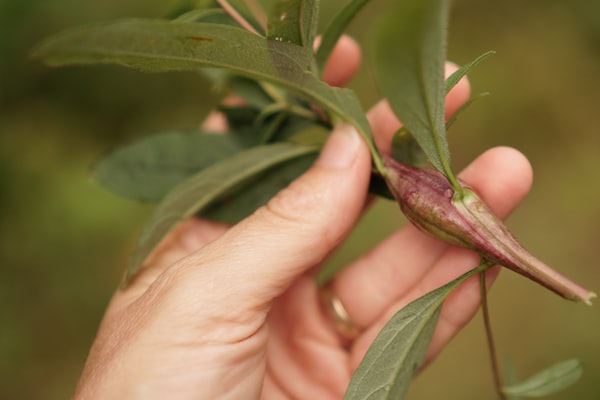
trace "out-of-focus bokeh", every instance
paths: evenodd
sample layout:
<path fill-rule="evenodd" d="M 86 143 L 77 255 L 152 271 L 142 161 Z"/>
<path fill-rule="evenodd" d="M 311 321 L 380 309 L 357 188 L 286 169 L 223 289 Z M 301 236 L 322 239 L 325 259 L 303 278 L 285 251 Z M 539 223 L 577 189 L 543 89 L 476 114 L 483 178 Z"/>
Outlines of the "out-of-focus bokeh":
<path fill-rule="evenodd" d="M 122 17 L 162 17 L 175 7 L 177 0 L 3 0 L 0 4 L 0 399 L 61 399 L 70 397 L 105 306 L 118 284 L 136 237 L 152 208 L 120 199 L 96 186 L 87 173 L 94 161 L 110 148 L 143 135 L 171 127 L 197 126 L 208 109 L 211 89 L 196 73 L 147 75 L 115 67 L 48 68 L 27 57 L 32 47 L 47 35 L 78 24 Z M 485 149 L 499 145 L 515 146 L 528 156 L 534 167 L 535 181 L 531 194 L 507 222 L 529 249 L 570 277 L 600 292 L 600 2 L 593 0 L 507 0 L 500 2 L 464 0 L 454 2 L 448 57 L 460 65 L 491 49 L 498 53 L 471 73 L 473 92 L 492 92 L 466 112 L 452 129 L 450 140 L 454 166 L 460 169 Z M 600 399 L 600 313 L 597 308 L 567 302 L 509 272 L 504 272 L 491 293 L 491 310 L 500 359 L 514 363 L 522 377 L 564 358 L 579 357 L 586 363 L 583 378 L 577 385 L 551 399 Z M 479 315 L 426 371 L 415 380 L 410 399 L 494 399 L 483 329 Z M 401 215 L 393 203 L 378 203 L 332 262 L 341 264 L 358 255 L 401 224 Z M 367 61 L 352 85 L 367 107 L 379 98 L 368 60 L 369 34 L 379 11 L 394 0 L 378 0 L 371 3 L 350 30 L 364 45 Z M 324 22 L 342 2 L 322 1 Z"/>

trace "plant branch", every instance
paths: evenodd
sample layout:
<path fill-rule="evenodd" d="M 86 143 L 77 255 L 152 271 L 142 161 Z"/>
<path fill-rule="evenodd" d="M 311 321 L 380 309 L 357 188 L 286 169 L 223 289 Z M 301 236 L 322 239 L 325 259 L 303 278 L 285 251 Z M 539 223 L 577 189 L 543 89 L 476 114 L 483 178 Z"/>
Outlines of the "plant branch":
<path fill-rule="evenodd" d="M 263 8 L 259 2 L 255 0 L 246 0 L 246 4 L 258 23 L 264 30 L 266 33 L 267 29 L 267 17 Z"/>
<path fill-rule="evenodd" d="M 480 272 L 480 288 L 483 317 L 491 363 L 494 381 L 495 389 L 500 400 L 507 400 L 507 399 L 503 391 L 503 387 L 500 369 L 497 356 L 492 330 L 487 298 L 486 277 L 485 270 Z"/>
<path fill-rule="evenodd" d="M 259 35 L 259 34 L 250 23 L 243 18 L 234 7 L 229 4 L 227 0 L 216 0 L 223 10 L 242 27 L 252 33 Z"/>

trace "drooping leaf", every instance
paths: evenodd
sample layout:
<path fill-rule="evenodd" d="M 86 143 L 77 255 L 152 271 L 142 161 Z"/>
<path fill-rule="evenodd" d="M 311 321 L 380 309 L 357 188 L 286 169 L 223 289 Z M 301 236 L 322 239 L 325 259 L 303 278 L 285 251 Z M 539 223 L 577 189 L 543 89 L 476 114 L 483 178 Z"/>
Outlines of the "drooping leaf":
<path fill-rule="evenodd" d="M 325 30 L 322 36 L 316 56 L 316 62 L 319 70 L 322 71 L 333 50 L 337 42 L 355 16 L 370 0 L 350 0 L 334 17 Z"/>
<path fill-rule="evenodd" d="M 436 325 L 442 305 L 447 296 L 460 284 L 481 269 L 476 268 L 447 284 L 415 300 L 396 313 L 388 322 L 380 332 L 372 344 L 353 376 L 344 398 L 346 400 L 403 400 L 414 375 L 422 364 L 424 358 Z"/>
<path fill-rule="evenodd" d="M 375 70 L 381 89 L 394 111 L 423 149 L 428 158 L 437 169 L 448 177 L 455 178 L 450 167 L 450 158 L 445 129 L 445 95 L 444 64 L 446 56 L 446 37 L 448 14 L 448 0 L 402 0 L 387 9 L 382 21 L 378 23 L 378 33 L 375 40 Z"/>
<path fill-rule="evenodd" d="M 286 143 L 275 144 L 250 148 L 212 165 L 187 179 L 173 189 L 163 200 L 154 213 L 141 235 L 129 267 L 128 276 L 132 276 L 139 265 L 168 233 L 181 221 L 205 210 L 216 202 L 226 198 L 249 181 L 253 180 L 259 174 L 276 166 L 318 151 L 318 146 L 304 146 Z"/>
<path fill-rule="evenodd" d="M 353 91 L 329 86 L 316 77 L 310 70 L 313 61 L 312 52 L 293 44 L 266 39 L 244 30 L 224 25 L 154 20 L 137 20 L 133 19 L 94 25 L 63 32 L 45 41 L 32 54 L 52 65 L 108 63 L 121 65 L 149 72 L 161 72 L 177 70 L 195 70 L 202 67 L 211 67 L 227 69 L 239 75 L 280 85 L 308 101 L 316 104 L 355 126 L 366 140 L 371 150 L 378 171 L 384 171 L 383 163 L 379 157 L 371 135 L 370 127 L 360 103 Z"/>
<path fill-rule="evenodd" d="M 307 48 L 312 52 L 313 43 L 317 30 L 319 0 L 277 0 L 272 8 L 268 20 L 268 31 L 267 35 L 270 39 L 292 43 Z"/>
<path fill-rule="evenodd" d="M 116 149 L 109 153 L 94 166 L 93 173 L 98 182 L 108 189 L 124 197 L 146 202 L 159 202 L 171 189 L 191 175 L 204 168 L 228 157 L 242 150 L 243 146 L 235 135 L 226 135 L 207 133 L 194 130 L 185 132 L 167 132 L 148 136 L 131 144 Z"/>
<path fill-rule="evenodd" d="M 579 380 L 583 372 L 583 363 L 577 359 L 571 359 L 556 364 L 534 375 L 520 383 L 503 388 L 504 394 L 532 398 L 548 396 L 560 391 L 570 386 Z"/>

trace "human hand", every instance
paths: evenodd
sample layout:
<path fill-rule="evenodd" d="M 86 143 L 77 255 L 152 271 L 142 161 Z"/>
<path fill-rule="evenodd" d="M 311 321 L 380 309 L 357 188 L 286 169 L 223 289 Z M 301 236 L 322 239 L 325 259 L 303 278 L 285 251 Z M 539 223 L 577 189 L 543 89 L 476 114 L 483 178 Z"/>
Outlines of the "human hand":
<path fill-rule="evenodd" d="M 313 276 L 316 268 L 333 252 L 356 223 L 365 208 L 371 166 L 368 150 L 353 128 L 343 125 L 336 127 L 314 166 L 257 212 L 233 227 L 196 219 L 185 222 L 163 242 L 128 285 L 116 293 L 109 306 L 88 359 L 75 395 L 79 398 L 161 399 L 165 398 L 224 399 L 341 399 L 352 374 L 379 330 L 398 309 L 427 292 L 447 282 L 480 263 L 476 254 L 438 242 L 408 224 L 341 272 L 328 287 L 343 305 L 359 334 L 351 338 L 340 334 L 324 306 Z M 525 158 L 513 149 L 499 148 L 486 152 L 464 170 L 460 177 L 478 192 L 496 213 L 504 217 L 524 197 L 531 183 L 531 171 Z M 445 302 L 427 357 L 429 361 L 471 319 L 479 304 L 478 279 L 470 279 L 460 286 Z M 361 55 L 355 43 L 345 38 L 336 48 L 324 76 L 330 83 L 340 85 L 354 73 Z M 384 151 L 399 124 L 384 101 L 368 112 L 377 143 Z M 465 80 L 447 96 L 447 115 L 467 100 L 469 87 Z M 490 268 L 487 273 L 489 283 L 499 270 Z"/>

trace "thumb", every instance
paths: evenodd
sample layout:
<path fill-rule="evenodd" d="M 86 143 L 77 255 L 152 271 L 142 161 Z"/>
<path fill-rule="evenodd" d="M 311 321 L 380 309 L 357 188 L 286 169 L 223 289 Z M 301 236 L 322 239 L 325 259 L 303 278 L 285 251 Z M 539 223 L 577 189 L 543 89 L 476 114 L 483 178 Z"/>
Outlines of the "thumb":
<path fill-rule="evenodd" d="M 315 164 L 304 174 L 252 215 L 232 228 L 216 240 L 174 266 L 179 276 L 193 288 L 197 300 L 199 288 L 214 304 L 221 299 L 228 304 L 241 304 L 246 309 L 260 309 L 268 306 L 273 299 L 280 294 L 302 273 L 321 262 L 345 237 L 359 217 L 365 201 L 371 169 L 368 149 L 354 128 L 349 125 L 343 124 L 334 129 Z M 186 291 L 178 287 L 177 292 L 184 296 Z"/>

